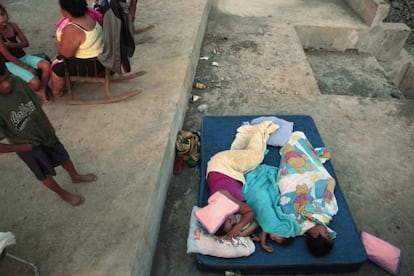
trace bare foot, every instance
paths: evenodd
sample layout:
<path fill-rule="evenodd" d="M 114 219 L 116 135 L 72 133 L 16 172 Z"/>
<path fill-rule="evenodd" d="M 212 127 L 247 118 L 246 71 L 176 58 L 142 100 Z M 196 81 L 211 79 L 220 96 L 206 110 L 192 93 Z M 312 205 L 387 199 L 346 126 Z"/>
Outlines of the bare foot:
<path fill-rule="evenodd" d="M 48 105 L 54 103 L 52 101 L 46 98 L 41 99 L 43 100 L 43 104 Z"/>
<path fill-rule="evenodd" d="M 46 92 L 37 92 L 37 94 L 42 100 L 44 105 L 45 104 L 47 105 L 52 103 L 52 101 L 48 99 L 45 93 Z"/>
<path fill-rule="evenodd" d="M 62 199 L 73 206 L 78 206 L 84 203 L 85 199 L 84 197 L 68 193 L 67 195 L 61 196 Z"/>
<path fill-rule="evenodd" d="M 92 182 L 97 180 L 97 176 L 93 174 L 87 174 L 83 175 L 77 175 L 72 178 L 72 182 L 75 183 L 88 182 Z"/>

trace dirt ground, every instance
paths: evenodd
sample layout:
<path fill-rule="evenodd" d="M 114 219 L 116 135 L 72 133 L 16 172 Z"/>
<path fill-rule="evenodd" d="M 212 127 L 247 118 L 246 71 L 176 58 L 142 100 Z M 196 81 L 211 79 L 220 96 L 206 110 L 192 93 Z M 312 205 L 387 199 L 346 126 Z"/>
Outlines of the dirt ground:
<path fill-rule="evenodd" d="M 414 102 L 409 100 L 397 100 L 391 94 L 400 93 L 384 75 L 376 62 L 371 62 L 372 57 L 356 54 L 349 57 L 339 54 L 340 58 L 329 62 L 317 60 L 316 56 L 308 57 L 319 85 L 332 92 L 317 96 L 308 91 L 298 92 L 299 83 L 282 90 L 272 85 L 272 81 L 280 83 L 287 81 L 269 72 L 274 70 L 272 66 L 281 66 L 274 49 L 275 55 L 269 56 L 263 40 L 269 31 L 265 18 L 231 16 L 212 12 L 200 56 L 208 56 L 210 60 L 200 60 L 195 78 L 209 87 L 205 90 L 193 89 L 192 94 L 198 96 L 197 101 L 190 102 L 183 127 L 184 130 L 200 131 L 203 115 L 272 114 L 311 114 L 315 120 L 325 142 L 333 155 L 332 161 L 358 229 L 373 233 L 402 248 L 404 252 L 401 275 L 410 275 L 414 269 L 414 253 L 412 249 L 414 229 L 409 224 L 413 219 L 410 198 L 414 195 L 412 187 L 414 176 L 411 167 L 414 160 L 413 144 L 414 140 Z M 197 270 L 195 256 L 186 254 L 186 238 L 188 234 L 188 220 L 192 206 L 197 204 L 200 171 L 198 167 L 194 168 L 186 167 L 182 173 L 172 179 L 165 207 L 157 251 L 152 270 L 152 275 L 218 275 Z M 339 275 L 388 275 L 384 271 L 367 261 L 359 271 Z M 380 149 L 386 147 L 393 147 L 392 155 L 384 155 Z M 331 72 L 331 76 L 323 77 L 324 70 Z M 334 73 L 333 67 L 340 67 L 340 73 Z M 218 63 L 218 67 L 210 65 L 214 61 Z M 405 134 L 395 134 L 403 129 Z"/>

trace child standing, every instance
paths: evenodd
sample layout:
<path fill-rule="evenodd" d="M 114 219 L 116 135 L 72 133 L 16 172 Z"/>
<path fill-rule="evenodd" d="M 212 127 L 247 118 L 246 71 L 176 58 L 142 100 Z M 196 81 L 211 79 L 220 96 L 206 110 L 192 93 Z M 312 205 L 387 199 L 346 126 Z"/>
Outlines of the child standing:
<path fill-rule="evenodd" d="M 29 42 L 19 27 L 16 23 L 9 22 L 9 16 L 4 6 L 0 4 L 0 55 L 3 56 L 6 61 L 6 66 L 11 73 L 20 77 L 29 84 L 30 88 L 36 92 L 42 99 L 46 103 L 50 103 L 46 95 L 46 90 L 50 76 L 50 63 L 42 58 L 35 56 L 26 54 L 23 48 L 29 47 Z M 41 75 L 40 80 L 37 76 L 36 68 L 41 70 Z"/>
<path fill-rule="evenodd" d="M 85 199 L 81 196 L 73 194 L 65 190 L 56 182 L 52 176 L 56 175 L 54 167 L 62 166 L 69 174 L 73 183 L 96 181 L 97 177 L 93 174 L 80 175 L 75 168 L 66 150 L 57 137 L 54 129 L 41 107 L 41 99 L 35 95 L 24 81 L 17 77 L 10 74 L 4 62 L 0 57 L 0 139 L 7 138 L 11 144 L 0 143 L 0 153 L 16 152 L 19 157 L 23 160 L 35 175 L 37 179 L 50 189 L 56 193 L 65 201 L 74 206 L 82 205 Z"/>

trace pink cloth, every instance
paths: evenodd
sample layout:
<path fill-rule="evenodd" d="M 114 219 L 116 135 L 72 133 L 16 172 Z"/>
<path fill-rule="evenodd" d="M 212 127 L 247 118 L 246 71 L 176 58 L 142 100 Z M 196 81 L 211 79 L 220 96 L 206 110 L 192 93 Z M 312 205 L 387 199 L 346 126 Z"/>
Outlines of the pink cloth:
<path fill-rule="evenodd" d="M 361 232 L 361 236 L 362 242 L 364 246 L 369 260 L 376 264 L 388 272 L 394 275 L 397 275 L 399 271 L 401 256 L 401 250 L 395 246 L 385 241 L 366 232 Z"/>
<path fill-rule="evenodd" d="M 244 194 L 243 196 L 242 190 L 242 186 L 243 186 L 241 182 L 226 175 L 218 172 L 211 172 L 208 174 L 207 181 L 210 190 L 210 194 L 214 194 L 216 192 L 221 190 L 225 190 L 229 192 L 232 196 L 241 201 L 245 201 Z"/>
<path fill-rule="evenodd" d="M 103 18 L 102 14 L 90 7 L 88 7 L 87 10 L 88 15 L 95 19 L 101 26 L 103 22 Z M 68 21 L 68 19 L 64 17 L 63 17 L 57 21 L 56 24 L 58 31 L 61 31 Z"/>
<path fill-rule="evenodd" d="M 198 220 L 210 234 L 214 234 L 223 223 L 228 216 L 233 214 L 239 210 L 239 205 L 228 198 L 220 192 L 217 192 L 208 198 L 208 205 L 196 211 L 195 214 Z"/>

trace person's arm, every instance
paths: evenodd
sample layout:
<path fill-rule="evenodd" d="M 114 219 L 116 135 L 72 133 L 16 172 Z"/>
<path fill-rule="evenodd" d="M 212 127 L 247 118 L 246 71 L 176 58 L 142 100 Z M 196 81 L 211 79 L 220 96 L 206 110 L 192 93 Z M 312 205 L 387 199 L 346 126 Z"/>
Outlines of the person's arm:
<path fill-rule="evenodd" d="M 17 42 L 6 41 L 4 45 L 8 48 L 25 48 L 29 46 L 29 43 L 27 39 L 18 25 L 14 23 L 10 23 L 11 26 L 14 30 L 17 36 L 18 40 Z"/>
<path fill-rule="evenodd" d="M 226 238 L 230 239 L 239 235 L 241 231 L 242 228 L 246 225 L 252 220 L 254 216 L 254 212 L 252 208 L 245 203 L 235 198 L 227 191 L 223 190 L 224 191 L 221 191 L 224 195 L 239 205 L 239 209 L 238 212 L 242 217 L 241 216 L 240 222 L 233 226 L 233 228 L 227 233 Z"/>
<path fill-rule="evenodd" d="M 7 61 L 12 62 L 17 65 L 27 70 L 29 70 L 32 68 L 22 62 L 17 58 L 9 52 L 2 39 L 0 39 L 0 53 Z"/>
<path fill-rule="evenodd" d="M 84 32 L 77 27 L 70 25 L 66 25 L 62 31 L 61 40 L 58 44 L 57 42 L 58 51 L 59 55 L 60 55 L 67 58 L 75 57 L 75 55 L 79 47 L 83 42 L 86 38 L 86 36 Z"/>
<path fill-rule="evenodd" d="M 252 221 L 247 228 L 241 231 L 240 236 L 245 237 L 247 237 L 251 235 L 255 232 L 258 227 L 257 223 Z"/>
<path fill-rule="evenodd" d="M 19 152 L 23 152 L 32 151 L 33 149 L 33 145 L 29 144 L 10 144 L 0 143 L 0 153 L 4 153 Z"/>
<path fill-rule="evenodd" d="M 263 231 L 261 234 L 260 238 L 261 246 L 266 252 L 271 253 L 273 252 L 273 247 L 267 245 L 266 243 L 267 233 Z"/>

